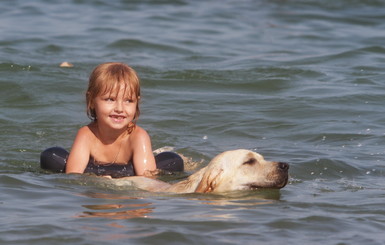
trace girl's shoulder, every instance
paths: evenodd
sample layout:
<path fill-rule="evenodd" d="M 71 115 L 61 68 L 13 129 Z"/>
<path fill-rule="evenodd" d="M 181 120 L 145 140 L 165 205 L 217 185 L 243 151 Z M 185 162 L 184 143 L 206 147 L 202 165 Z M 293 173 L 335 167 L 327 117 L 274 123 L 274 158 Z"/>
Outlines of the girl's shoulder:
<path fill-rule="evenodd" d="M 136 125 L 134 130 L 133 130 L 131 134 L 130 139 L 135 140 L 139 139 L 145 137 L 143 138 L 148 138 L 149 136 L 146 130 L 141 127 L 137 125 Z"/>
<path fill-rule="evenodd" d="M 134 135 L 136 132 L 136 134 L 147 133 L 146 130 L 141 127 L 137 125 L 136 125 L 134 130 L 133 131 Z"/>
<path fill-rule="evenodd" d="M 93 138 L 95 137 L 94 130 L 92 124 L 91 124 L 84 126 L 79 129 L 77 135 L 79 137 L 88 139 Z"/>
<path fill-rule="evenodd" d="M 78 131 L 79 133 L 88 134 L 92 134 L 93 129 L 91 128 L 93 127 L 92 124 L 90 124 L 85 126 L 84 126 L 79 129 Z"/>

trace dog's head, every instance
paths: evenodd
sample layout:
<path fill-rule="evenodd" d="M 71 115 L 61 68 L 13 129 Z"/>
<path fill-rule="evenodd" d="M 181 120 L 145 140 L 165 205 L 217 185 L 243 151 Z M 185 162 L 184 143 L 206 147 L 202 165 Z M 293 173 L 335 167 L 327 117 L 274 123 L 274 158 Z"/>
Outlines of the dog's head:
<path fill-rule="evenodd" d="M 264 160 L 263 156 L 255 152 L 242 149 L 239 150 L 227 151 L 218 155 L 209 163 L 204 172 L 202 179 L 194 192 L 220 192 L 240 190 L 249 190 L 263 188 L 282 188 L 288 183 L 288 172 L 289 166 L 287 163 L 279 162 L 272 162 Z"/>

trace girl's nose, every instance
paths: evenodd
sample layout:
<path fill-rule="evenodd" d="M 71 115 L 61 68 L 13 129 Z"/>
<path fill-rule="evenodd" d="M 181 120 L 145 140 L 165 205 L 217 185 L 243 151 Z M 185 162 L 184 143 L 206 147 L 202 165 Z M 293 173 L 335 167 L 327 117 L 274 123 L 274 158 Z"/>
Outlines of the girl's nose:
<path fill-rule="evenodd" d="M 123 109 L 123 102 L 117 101 L 116 100 L 115 107 L 115 111 L 118 112 L 122 112 L 123 111 L 122 107 Z"/>

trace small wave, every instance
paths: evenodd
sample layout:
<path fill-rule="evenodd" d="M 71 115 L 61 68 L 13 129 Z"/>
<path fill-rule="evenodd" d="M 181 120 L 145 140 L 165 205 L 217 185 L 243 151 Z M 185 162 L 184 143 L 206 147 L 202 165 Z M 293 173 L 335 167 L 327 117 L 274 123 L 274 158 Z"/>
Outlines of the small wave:
<path fill-rule="evenodd" d="M 179 48 L 174 46 L 167 45 L 156 43 L 133 39 L 120 39 L 122 40 L 115 41 L 107 45 L 107 48 L 117 49 L 121 50 L 125 50 L 142 49 L 147 51 L 145 52 L 150 52 L 151 50 L 155 50 L 167 52 L 180 53 L 189 53 L 190 51 L 186 49 Z"/>
<path fill-rule="evenodd" d="M 54 54 L 61 53 L 63 50 L 62 46 L 59 46 L 54 44 L 50 44 L 48 45 L 47 45 L 39 49 L 38 51 L 46 54 L 52 54 L 52 53 Z"/>
<path fill-rule="evenodd" d="M 314 158 L 313 160 L 300 163 L 301 162 L 297 162 L 292 168 L 293 178 L 298 179 L 306 180 L 320 178 L 333 179 L 337 179 L 353 177 L 358 176 L 364 174 L 362 170 L 358 168 L 353 165 L 341 160 L 334 160 L 326 158 Z"/>
<path fill-rule="evenodd" d="M 39 68 L 35 67 L 36 66 L 27 65 L 23 65 L 11 63 L 0 63 L 0 71 L 39 71 Z"/>

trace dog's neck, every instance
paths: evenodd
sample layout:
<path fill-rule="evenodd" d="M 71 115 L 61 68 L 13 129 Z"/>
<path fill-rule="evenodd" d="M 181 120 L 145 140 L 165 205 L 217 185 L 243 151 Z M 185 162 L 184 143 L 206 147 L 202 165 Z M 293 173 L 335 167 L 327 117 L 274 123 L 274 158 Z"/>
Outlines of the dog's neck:
<path fill-rule="evenodd" d="M 182 193 L 194 193 L 197 188 L 199 184 L 202 179 L 206 167 L 204 167 L 197 172 L 188 177 L 187 179 L 174 184 L 173 184 L 164 190 L 164 191 L 169 192 Z"/>

